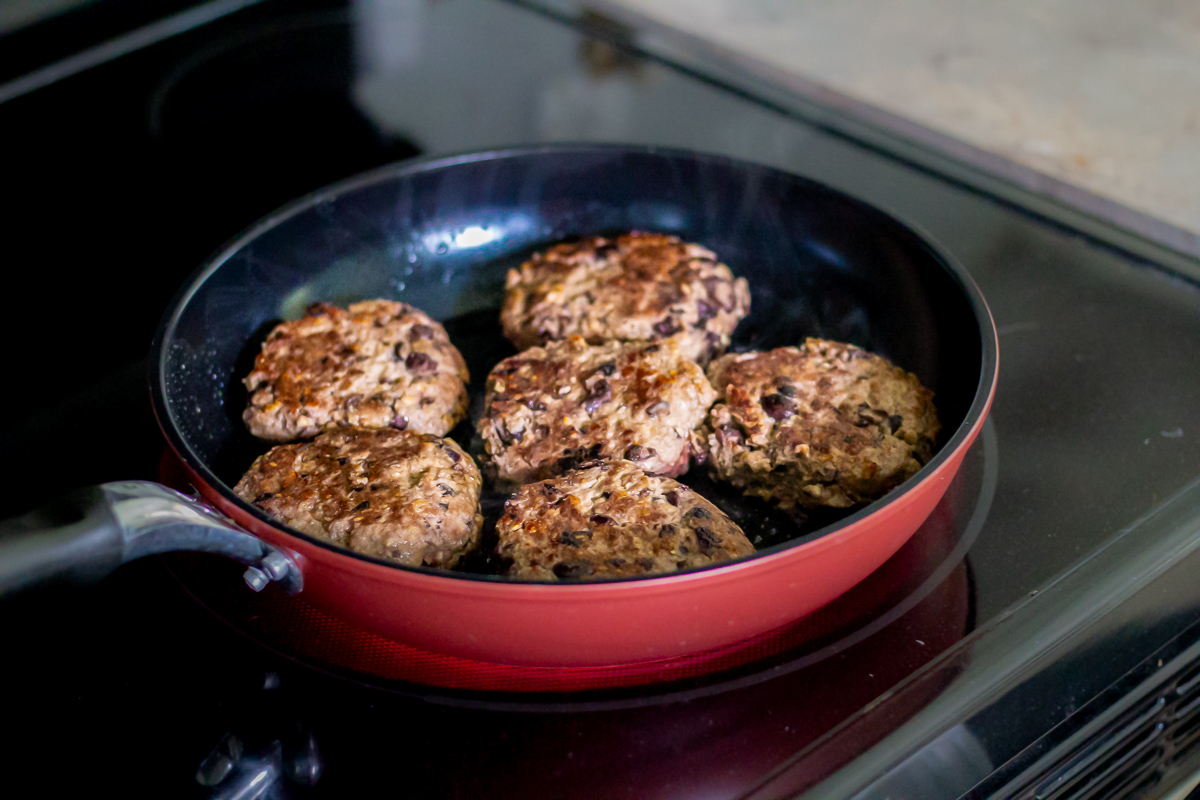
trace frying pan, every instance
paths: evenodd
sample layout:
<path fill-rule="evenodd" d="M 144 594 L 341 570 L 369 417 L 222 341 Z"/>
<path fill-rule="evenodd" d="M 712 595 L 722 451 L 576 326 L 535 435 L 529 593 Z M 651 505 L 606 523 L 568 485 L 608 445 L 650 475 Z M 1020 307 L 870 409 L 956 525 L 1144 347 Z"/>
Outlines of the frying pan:
<path fill-rule="evenodd" d="M 302 592 L 308 602 L 363 630 L 433 652 L 488 662 L 549 667 L 630 664 L 697 653 L 755 636 L 815 611 L 863 579 L 897 551 L 934 509 L 979 431 L 992 401 L 997 375 L 997 335 L 985 302 L 970 277 L 924 237 L 872 206 L 792 174 L 717 156 L 644 147 L 552 145 L 405 162 L 361 175 L 295 202 L 257 224 L 197 271 L 169 306 L 152 347 L 151 394 L 161 429 L 200 497 L 194 500 L 151 483 L 131 482 L 93 487 L 0 527 L 0 592 L 58 578 L 95 579 L 125 560 L 168 549 L 219 552 L 247 564 L 246 580 L 255 590 Z M 695 466 L 687 480 L 709 492 L 759 541 L 757 554 L 732 563 L 665 576 L 586 583 L 519 582 L 487 572 L 486 556 L 468 573 L 404 567 L 350 552 L 280 525 L 234 495 L 230 488 L 264 446 L 246 433 L 239 417 L 247 399 L 240 384 L 267 330 L 319 299 L 340 304 L 376 296 L 402 299 L 444 321 L 472 370 L 476 415 L 485 372 L 507 352 L 496 320 L 505 271 L 539 247 L 569 236 L 630 229 L 670 232 L 708 246 L 751 285 L 752 312 L 735 333 L 735 349 L 760 349 L 802 342 L 809 335 L 851 342 L 888 356 L 933 389 L 943 429 L 936 455 L 919 473 L 878 501 L 842 517 L 793 520 L 706 483 Z M 469 424 L 455 434 L 469 440 Z"/>

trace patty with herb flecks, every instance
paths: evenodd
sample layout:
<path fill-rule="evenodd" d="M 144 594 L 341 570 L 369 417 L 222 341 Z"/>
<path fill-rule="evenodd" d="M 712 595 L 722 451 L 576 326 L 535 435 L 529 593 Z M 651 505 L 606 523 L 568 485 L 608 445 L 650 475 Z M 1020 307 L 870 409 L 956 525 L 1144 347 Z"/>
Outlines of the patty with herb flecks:
<path fill-rule="evenodd" d="M 326 303 L 312 304 L 303 319 L 281 323 L 267 336 L 251 373 L 244 380 L 250 400 L 242 418 L 253 435 L 273 441 L 289 441 L 311 437 L 322 431 L 342 426 L 406 429 L 443 436 L 467 413 L 467 365 L 441 325 L 411 305 L 388 300 L 372 300 L 352 304 L 345 310 Z"/>
<path fill-rule="evenodd" d="M 480 509 L 481 475 L 475 463 L 454 441 L 430 435 L 392 429 L 342 428 L 319 435 L 311 442 L 276 446 L 257 459 L 237 484 L 234 492 L 288 527 L 358 552 L 412 566 L 450 567 L 479 543 L 482 520 Z"/>
<path fill-rule="evenodd" d="M 554 479 L 523 486 L 506 504 L 503 514 L 497 523 L 498 555 L 509 564 L 508 575 L 519 578 L 545 580 L 580 580 L 654 575 L 719 563 L 752 554 L 755 550 L 740 528 L 713 504 L 676 480 L 648 475 L 630 462 L 620 460 L 585 465 Z"/>
<path fill-rule="evenodd" d="M 917 472 L 931 457 L 940 426 L 930 392 L 911 374 L 878 355 L 852 345 L 810 338 L 800 347 L 786 347 L 769 351 L 727 355 L 709 365 L 708 376 L 719 397 L 703 426 L 696 433 L 696 448 L 707 453 L 710 474 L 751 495 L 778 502 L 783 508 L 852 507 L 876 499 Z"/>
<path fill-rule="evenodd" d="M 715 396 L 701 368 L 681 353 L 679 341 L 673 338 L 654 342 L 588 344 L 580 337 L 572 337 L 508 357 L 495 366 L 487 378 L 484 410 L 477 426 L 484 444 L 483 468 L 488 475 L 503 485 L 519 484 L 560 474 L 587 460 L 625 458 L 649 473 L 674 476 L 687 470 L 691 453 L 690 433 L 700 424 Z"/>
<path fill-rule="evenodd" d="M 749 311 L 750 297 L 747 280 L 737 277 L 709 249 L 666 234 L 635 232 L 615 237 L 592 236 L 550 247 L 508 273 L 501 321 L 505 334 L 519 350 L 578 335 L 595 345 L 608 340 L 634 341 L 679 337 L 683 355 L 702 364 L 725 351 L 735 326 Z"/>

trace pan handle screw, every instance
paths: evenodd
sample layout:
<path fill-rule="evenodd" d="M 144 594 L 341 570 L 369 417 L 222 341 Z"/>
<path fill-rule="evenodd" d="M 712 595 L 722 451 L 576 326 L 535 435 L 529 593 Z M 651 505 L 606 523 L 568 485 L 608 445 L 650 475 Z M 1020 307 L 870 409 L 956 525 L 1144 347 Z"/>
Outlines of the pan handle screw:
<path fill-rule="evenodd" d="M 260 592 L 270 583 L 271 579 L 269 575 L 262 570 L 255 567 L 248 567 L 243 576 L 248 586 L 255 592 Z"/>
<path fill-rule="evenodd" d="M 243 746 L 239 738 L 231 733 L 225 735 L 218 744 L 199 765 L 195 778 L 200 785 L 211 787 L 215 786 L 224 780 L 232 771 L 237 762 L 241 759 L 243 752 Z"/>
<path fill-rule="evenodd" d="M 282 552 L 274 551 L 263 558 L 261 569 L 273 580 L 279 580 L 286 576 L 291 565 L 286 556 Z"/>

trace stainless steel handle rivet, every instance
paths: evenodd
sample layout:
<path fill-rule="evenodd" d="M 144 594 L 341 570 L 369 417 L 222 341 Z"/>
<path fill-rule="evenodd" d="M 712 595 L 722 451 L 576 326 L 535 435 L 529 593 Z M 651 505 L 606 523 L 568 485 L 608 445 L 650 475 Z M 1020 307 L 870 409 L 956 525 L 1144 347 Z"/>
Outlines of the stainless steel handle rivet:
<path fill-rule="evenodd" d="M 144 481 L 123 481 L 101 485 L 109 509 L 122 531 L 122 562 L 156 553 L 184 550 L 216 553 L 233 559 L 247 566 L 244 576 L 247 585 L 257 593 L 269 584 L 277 581 L 282 589 L 291 595 L 302 591 L 303 577 L 287 555 L 237 527 L 201 500 L 191 498 L 160 485 Z"/>
<path fill-rule="evenodd" d="M 261 569 L 254 567 L 248 567 L 243 576 L 247 584 L 253 591 L 258 592 L 262 591 L 271 581 L 271 576 L 266 572 Z"/>
<path fill-rule="evenodd" d="M 243 745 L 238 737 L 231 733 L 225 735 L 218 744 L 201 763 L 198 768 L 195 776 L 196 782 L 203 786 L 213 787 L 224 781 L 233 770 L 237 762 L 241 759 L 243 752 Z"/>
<path fill-rule="evenodd" d="M 286 556 L 282 552 L 274 551 L 267 555 L 262 562 L 261 569 L 269 575 L 271 580 L 280 580 L 286 576 L 291 565 Z"/>

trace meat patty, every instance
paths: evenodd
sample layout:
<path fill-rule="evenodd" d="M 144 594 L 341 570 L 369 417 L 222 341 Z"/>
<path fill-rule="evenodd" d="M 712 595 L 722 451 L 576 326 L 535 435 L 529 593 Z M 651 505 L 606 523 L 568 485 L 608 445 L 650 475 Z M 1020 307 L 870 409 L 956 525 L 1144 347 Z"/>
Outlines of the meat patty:
<path fill-rule="evenodd" d="M 672 476 L 686 472 L 690 456 L 690 434 L 702 421 L 715 395 L 701 368 L 682 354 L 677 339 L 636 343 L 614 342 L 593 346 L 576 336 L 506 358 L 494 367 L 487 380 L 483 415 L 477 425 L 485 448 L 484 470 L 501 484 L 519 484 L 560 474 L 584 461 L 608 458 L 627 458 L 649 473 Z"/>
<path fill-rule="evenodd" d="M 613 578 L 658 574 L 713 564 L 752 554 L 755 550 L 740 528 L 713 504 L 673 479 L 648 475 L 629 461 L 617 460 L 586 465 L 553 480 L 525 485 L 508 501 L 497 524 L 498 554 L 511 563 L 508 574 L 518 578 L 543 580 Z"/>
<path fill-rule="evenodd" d="M 703 364 L 725 350 L 735 327 L 749 310 L 750 296 L 746 279 L 736 279 L 711 250 L 667 235 L 635 232 L 613 238 L 592 235 L 577 242 L 557 244 L 508 273 L 501 322 L 506 335 L 519 350 L 578 334 L 594 345 L 609 340 L 635 341 L 659 339 L 680 334 L 684 355 Z"/>
<path fill-rule="evenodd" d="M 707 373 L 719 396 L 698 436 L 698 447 L 707 450 L 711 475 L 741 488 L 747 494 L 777 501 L 782 507 L 850 507 L 873 500 L 914 474 L 929 460 L 940 428 L 930 393 L 915 377 L 882 357 L 852 345 L 810 338 L 802 347 L 724 356 L 711 364 Z"/>
<path fill-rule="evenodd" d="M 424 313 L 402 302 L 372 300 L 351 304 L 347 311 L 322 302 L 310 306 L 304 319 L 279 324 L 267 337 L 252 372 L 243 380 L 251 396 L 243 418 L 253 435 L 273 441 L 291 441 L 341 426 L 406 429 L 438 435 L 445 435 L 466 414 L 468 372 L 462 356 L 450 341 L 443 327 Z"/>
<path fill-rule="evenodd" d="M 482 518 L 480 511 L 481 474 L 472 459 L 453 441 L 427 434 L 389 429 L 342 428 L 318 435 L 312 442 L 276 446 L 256 460 L 233 491 L 284 524 L 305 533 L 364 554 L 412 566 L 450 567 L 479 543 Z"/>

